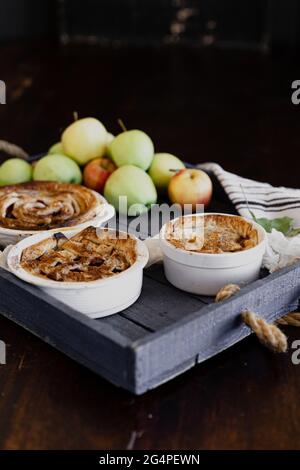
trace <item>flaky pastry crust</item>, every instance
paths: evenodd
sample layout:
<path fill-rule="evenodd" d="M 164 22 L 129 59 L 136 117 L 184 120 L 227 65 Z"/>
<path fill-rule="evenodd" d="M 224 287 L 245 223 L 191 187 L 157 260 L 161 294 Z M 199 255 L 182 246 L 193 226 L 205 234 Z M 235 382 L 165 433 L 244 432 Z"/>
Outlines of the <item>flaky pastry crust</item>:
<path fill-rule="evenodd" d="M 109 277 L 126 270 L 136 261 L 136 240 L 129 235 L 122 233 L 122 237 L 118 232 L 113 232 L 114 238 L 109 230 L 92 227 L 88 227 L 69 239 L 59 232 L 50 237 L 23 250 L 21 257 L 21 267 L 32 274 L 38 276 L 61 282 L 88 282 Z"/>
<path fill-rule="evenodd" d="M 258 245 L 258 232 L 251 224 L 241 217 L 237 216 L 230 216 L 215 214 L 200 216 L 194 216 L 186 218 L 182 217 L 174 223 L 170 222 L 166 231 L 166 238 L 174 247 L 178 248 L 201 253 L 209 253 L 213 254 L 243 251 Z"/>
<path fill-rule="evenodd" d="M 0 227 L 18 230 L 45 230 L 70 226 L 74 226 L 92 219 L 104 211 L 104 205 L 91 190 L 80 185 L 64 183 L 37 181 L 15 185 L 5 186 L 0 188 Z"/>

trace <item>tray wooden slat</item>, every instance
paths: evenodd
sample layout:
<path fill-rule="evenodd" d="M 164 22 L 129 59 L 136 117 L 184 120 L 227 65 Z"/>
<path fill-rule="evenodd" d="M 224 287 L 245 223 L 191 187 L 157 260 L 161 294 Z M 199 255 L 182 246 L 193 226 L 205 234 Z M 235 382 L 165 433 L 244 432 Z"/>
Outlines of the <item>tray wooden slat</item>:
<path fill-rule="evenodd" d="M 146 275 L 144 278 L 143 291 L 138 301 L 133 305 L 124 311 L 123 314 L 127 319 L 132 319 L 149 328 L 153 331 L 158 331 L 166 326 L 171 325 L 184 316 L 192 312 L 198 312 L 205 304 L 199 299 L 194 298 L 183 292 L 169 285 L 164 285 L 150 278 Z"/>
<path fill-rule="evenodd" d="M 270 322 L 297 307 L 300 294 L 300 262 L 271 275 L 262 274 L 263 278 L 245 287 L 233 297 L 216 305 L 211 297 L 192 295 L 179 290 L 169 284 L 164 275 L 162 265 L 157 265 L 145 270 L 142 294 L 136 303 L 119 314 L 97 320 L 89 318 L 47 295 L 38 289 L 16 278 L 10 273 L 0 268 L 0 313 L 22 326 L 67 355 L 117 385 L 138 394 L 143 393 L 149 389 L 155 387 L 234 344 L 247 336 L 251 331 L 240 321 L 240 314 L 243 309 L 252 309 Z M 234 208 L 229 202 L 221 186 L 214 180 L 214 202 L 210 211 L 234 213 Z M 147 236 L 148 232 L 140 234 L 143 239 Z"/>
<path fill-rule="evenodd" d="M 0 268 L 0 306 L 1 314 L 17 323 L 78 362 L 93 370 L 117 385 L 131 388 L 135 385 L 128 366 L 128 362 L 131 357 L 129 348 L 132 343 L 133 331 L 137 331 L 136 325 L 130 323 L 131 330 L 129 335 L 128 327 L 121 332 L 114 326 L 109 325 L 104 321 L 93 320 L 61 303 L 32 286 L 16 278 L 10 273 Z M 142 334 L 140 338 L 145 334 L 139 326 L 139 330 Z M 133 338 L 137 339 L 136 333 Z"/>
<path fill-rule="evenodd" d="M 226 349 L 250 334 L 249 328 L 242 323 L 240 314 L 242 310 L 249 309 L 259 314 L 268 321 L 272 322 L 286 313 L 297 308 L 300 295 L 300 262 L 290 267 L 286 268 L 277 273 L 269 275 L 267 279 L 261 279 L 244 288 L 232 298 L 216 304 L 212 303 L 204 307 L 198 312 L 188 314 L 176 322 L 176 328 L 169 326 L 149 337 L 135 343 L 134 347 L 136 359 L 136 378 L 135 389 L 136 393 L 144 393 L 147 389 L 152 388 L 178 374 L 181 366 L 185 369 L 205 360 Z"/>

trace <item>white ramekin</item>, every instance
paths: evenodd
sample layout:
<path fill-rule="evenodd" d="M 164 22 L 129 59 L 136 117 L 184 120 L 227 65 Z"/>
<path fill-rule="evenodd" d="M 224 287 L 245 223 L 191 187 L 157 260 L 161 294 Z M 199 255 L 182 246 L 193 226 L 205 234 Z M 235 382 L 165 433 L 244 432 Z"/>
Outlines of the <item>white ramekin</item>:
<path fill-rule="evenodd" d="M 49 234 L 54 233 L 58 231 L 63 232 L 68 232 L 74 228 L 83 230 L 85 228 L 92 225 L 92 226 L 99 227 L 100 226 L 112 218 L 115 214 L 115 210 L 113 206 L 109 204 L 104 197 L 97 193 L 95 193 L 100 202 L 103 204 L 103 209 L 100 214 L 85 222 L 77 225 L 59 228 L 58 227 L 46 231 L 44 230 L 19 230 L 11 229 L 0 227 L 0 246 L 5 247 L 9 245 L 13 245 L 17 243 L 21 240 L 35 234 L 47 233 Z"/>
<path fill-rule="evenodd" d="M 160 247 L 163 253 L 163 261 L 165 274 L 170 283 L 178 288 L 191 293 L 202 295 L 214 296 L 226 284 L 232 283 L 244 285 L 257 279 L 259 274 L 262 263 L 262 259 L 265 251 L 266 237 L 265 230 L 258 224 L 251 220 L 244 219 L 249 223 L 258 231 L 259 242 L 255 247 L 239 252 L 215 254 L 207 253 L 198 253 L 177 248 L 166 240 L 165 235 L 167 224 L 163 226 L 160 232 Z M 207 215 L 215 215 L 212 213 L 196 214 L 199 217 Z M 218 214 L 230 217 L 238 217 L 230 214 Z M 174 219 L 174 222 L 179 219 Z M 193 217 L 189 215 L 187 217 Z"/>
<path fill-rule="evenodd" d="M 121 311 L 133 304 L 138 298 L 141 292 L 143 277 L 143 269 L 147 262 L 149 257 L 148 250 L 145 244 L 132 235 L 131 236 L 136 240 L 137 258 L 134 264 L 126 270 L 120 273 L 110 277 L 89 282 L 62 282 L 45 279 L 41 277 L 35 276 L 23 269 L 20 265 L 21 254 L 24 249 L 49 237 L 51 234 L 43 232 L 24 239 L 16 245 L 12 247 L 7 257 L 7 261 L 8 269 L 21 279 L 40 288 L 45 292 L 78 311 L 85 314 L 91 318 L 98 318 L 110 315 Z M 78 228 L 70 230 L 65 235 L 69 238 L 82 230 Z"/>

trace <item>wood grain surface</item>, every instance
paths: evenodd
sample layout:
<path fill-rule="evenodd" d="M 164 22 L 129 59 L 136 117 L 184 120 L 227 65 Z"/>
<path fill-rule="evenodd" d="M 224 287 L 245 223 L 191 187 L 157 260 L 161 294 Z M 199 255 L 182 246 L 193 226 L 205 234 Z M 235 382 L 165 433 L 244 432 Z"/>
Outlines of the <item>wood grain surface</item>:
<path fill-rule="evenodd" d="M 281 56 L 264 56 L 257 53 L 180 49 L 138 49 L 108 50 L 79 48 L 59 49 L 55 44 L 39 43 L 1 45 L 0 79 L 5 80 L 7 87 L 7 105 L 0 105 L 0 121 L 1 137 L 20 145 L 31 153 L 40 152 L 59 139 L 59 131 L 72 120 L 72 111 L 77 110 L 80 116 L 94 115 L 105 121 L 112 132 L 118 132 L 116 118 L 122 117 L 128 127 L 143 129 L 153 137 L 157 150 L 173 152 L 184 159 L 195 163 L 210 160 L 217 161 L 229 170 L 251 178 L 268 181 L 273 184 L 299 187 L 300 152 L 299 119 L 300 108 L 291 104 L 291 82 L 299 77 L 299 66 L 295 58 L 285 54 Z M 66 357 L 7 319 L 0 317 L 0 338 L 7 343 L 7 365 L 0 365 L 0 449 L 124 449 L 128 446 L 139 449 L 276 449 L 299 448 L 300 426 L 299 392 L 300 384 L 300 369 L 291 362 L 291 349 L 285 355 L 275 355 L 263 348 L 252 336 L 230 349 L 144 396 L 136 397 L 115 387 Z M 285 328 L 290 346 L 300 335 L 297 329 Z"/>

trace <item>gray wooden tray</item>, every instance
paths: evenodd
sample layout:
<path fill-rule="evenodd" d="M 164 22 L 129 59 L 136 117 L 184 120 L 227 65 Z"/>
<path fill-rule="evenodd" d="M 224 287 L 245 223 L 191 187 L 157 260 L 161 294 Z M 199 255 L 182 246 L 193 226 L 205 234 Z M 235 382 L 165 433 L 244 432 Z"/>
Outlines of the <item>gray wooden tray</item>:
<path fill-rule="evenodd" d="M 190 295 L 173 287 L 166 281 L 162 266 L 157 265 L 145 270 L 142 294 L 136 303 L 129 308 L 118 314 L 98 320 L 90 319 L 43 293 L 38 289 L 14 277 L 10 272 L 0 269 L 0 313 L 22 326 L 78 362 L 115 384 L 139 395 L 165 382 L 201 362 L 213 356 L 246 337 L 251 331 L 240 321 L 240 312 L 246 308 L 255 311 L 270 322 L 286 313 L 297 308 L 300 295 L 300 262 L 275 274 L 269 275 L 263 272 L 261 279 L 244 288 L 232 298 L 217 304 L 209 297 Z M 215 196 L 211 211 L 234 212 L 234 208 L 215 181 Z"/>

